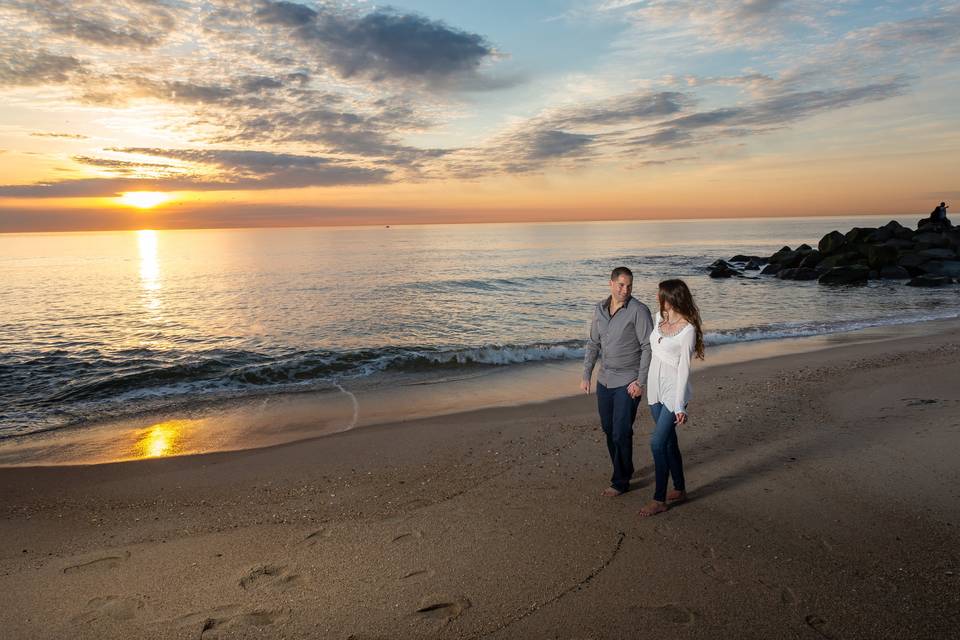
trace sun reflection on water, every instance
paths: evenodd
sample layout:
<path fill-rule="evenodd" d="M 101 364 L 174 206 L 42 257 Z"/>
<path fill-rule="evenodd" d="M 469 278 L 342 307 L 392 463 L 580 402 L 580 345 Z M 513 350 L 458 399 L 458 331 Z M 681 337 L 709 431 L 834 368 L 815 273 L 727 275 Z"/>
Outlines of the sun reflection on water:
<path fill-rule="evenodd" d="M 139 458 L 150 458 L 163 457 L 181 454 L 186 452 L 187 431 L 196 424 L 197 420 L 170 420 L 153 425 L 137 433 L 137 438 L 134 448 L 134 457 Z"/>
<path fill-rule="evenodd" d="M 141 284 L 144 289 L 148 291 L 154 291 L 160 289 L 161 285 L 160 280 L 160 270 L 158 256 L 157 232 L 153 230 L 140 230 L 136 232 L 140 259 L 140 272 Z"/>

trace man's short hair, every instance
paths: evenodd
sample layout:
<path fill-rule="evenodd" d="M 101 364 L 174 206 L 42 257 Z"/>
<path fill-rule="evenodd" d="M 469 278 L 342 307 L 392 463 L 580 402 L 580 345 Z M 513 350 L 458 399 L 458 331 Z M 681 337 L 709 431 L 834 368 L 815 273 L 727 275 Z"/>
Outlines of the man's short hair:
<path fill-rule="evenodd" d="M 615 282 L 620 276 L 624 275 L 628 276 L 632 281 L 633 277 L 632 271 L 626 267 L 622 266 L 614 269 L 611 273 L 610 280 Z"/>

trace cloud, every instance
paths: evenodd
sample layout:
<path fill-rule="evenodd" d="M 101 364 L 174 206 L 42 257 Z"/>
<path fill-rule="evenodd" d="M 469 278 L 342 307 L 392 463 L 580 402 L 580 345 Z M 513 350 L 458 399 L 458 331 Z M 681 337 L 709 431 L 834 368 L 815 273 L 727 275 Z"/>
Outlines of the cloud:
<path fill-rule="evenodd" d="M 779 40 L 788 34 L 798 31 L 810 32 L 820 29 L 822 18 L 836 3 L 826 0 L 715 0 L 708 2 L 697 0 L 647 0 L 643 2 L 624 2 L 617 0 L 611 2 L 601 2 L 598 8 L 603 13 L 622 13 L 640 34 L 657 34 L 685 42 L 689 50 L 707 50 L 719 47 L 756 48 Z"/>
<path fill-rule="evenodd" d="M 908 86 L 905 80 L 898 79 L 885 82 L 845 88 L 788 92 L 739 106 L 727 107 L 695 112 L 658 123 L 656 132 L 627 139 L 630 146 L 675 147 L 706 143 L 720 138 L 743 137 L 762 133 L 787 126 L 800 120 L 820 114 L 861 104 L 880 101 L 903 94 Z"/>
<path fill-rule="evenodd" d="M 390 172 L 383 168 L 362 166 L 325 157 L 248 150 L 204 149 L 117 148 L 107 151 L 144 155 L 186 162 L 198 166 L 192 173 L 185 167 L 179 175 L 145 178 L 120 177 L 75 179 L 32 184 L 0 186 L 0 197 L 17 197 L 22 198 L 115 196 L 124 191 L 139 190 L 177 191 L 188 190 L 255 190 L 373 184 L 384 183 L 390 178 Z M 119 170 L 123 173 L 136 167 L 163 167 L 167 165 L 81 157 L 78 162 Z"/>
<path fill-rule="evenodd" d="M 0 48 L 0 86 L 30 86 L 48 84 L 57 84 L 67 82 L 85 72 L 85 64 L 73 56 L 54 54 L 44 50 L 30 51 L 8 45 Z"/>
<path fill-rule="evenodd" d="M 454 152 L 448 163 L 449 171 L 461 177 L 476 177 L 491 173 L 540 171 L 549 166 L 567 162 L 599 161 L 628 158 L 636 161 L 632 166 L 643 167 L 674 161 L 657 157 L 637 157 L 638 153 L 657 153 L 710 144 L 725 139 L 750 137 L 781 129 L 813 116 L 902 95 L 909 85 L 903 78 L 858 86 L 784 92 L 717 108 L 693 110 L 699 101 L 692 94 L 677 92 L 632 93 L 547 111 L 540 115 L 518 124 L 485 148 Z"/>
<path fill-rule="evenodd" d="M 47 137 L 52 138 L 75 139 L 81 140 L 82 139 L 88 139 L 89 136 L 78 134 L 47 132 L 33 132 L 28 135 L 35 137 Z"/>
<path fill-rule="evenodd" d="M 679 112 L 692 103 L 690 96 L 673 91 L 651 93 L 625 94 L 589 104 L 560 109 L 549 117 L 551 127 L 566 127 L 588 125 L 602 125 L 621 124 L 626 122 L 647 120 L 665 117 Z"/>
<path fill-rule="evenodd" d="M 265 2 L 256 12 L 255 16 L 265 23 L 293 27 L 301 27 L 306 26 L 314 22 L 318 16 L 318 12 L 304 5 L 292 2 L 281 1 L 279 2 Z"/>
<path fill-rule="evenodd" d="M 364 14 L 330 4 L 318 5 L 317 9 L 294 3 L 264 1 L 255 14 L 262 25 L 283 29 L 341 77 L 349 79 L 359 77 L 380 81 L 418 81 L 433 86 L 472 90 L 494 89 L 515 84 L 519 78 L 494 79 L 480 74 L 481 65 L 495 56 L 495 49 L 484 37 L 414 13 L 404 13 L 384 8 Z"/>
<path fill-rule="evenodd" d="M 953 55 L 960 53 L 957 43 L 957 34 L 960 29 L 960 6 L 953 6 L 935 15 L 899 21 L 893 21 L 867 27 L 848 33 L 846 40 L 864 52 L 880 53 L 899 52 L 906 50 L 918 51 L 926 55 L 938 52 L 944 52 Z"/>
<path fill-rule="evenodd" d="M 531 132 L 525 141 L 527 149 L 527 157 L 534 160 L 541 160 L 560 157 L 582 156 L 595 139 L 594 135 L 571 133 L 558 130 L 536 130 Z"/>
<path fill-rule="evenodd" d="M 46 27 L 51 33 L 72 38 L 84 43 L 110 48 L 146 48 L 158 45 L 178 26 L 173 3 L 169 5 L 161 0 L 112 0 L 108 2 L 84 0 L 27 0 L 8 0 L 8 8 L 22 13 L 36 24 Z"/>
<path fill-rule="evenodd" d="M 176 165 L 161 163 L 152 163 L 132 161 L 119 160 L 104 158 L 98 158 L 86 156 L 73 156 L 72 160 L 78 163 L 101 168 L 121 173 L 131 173 L 141 171 L 145 169 L 177 169 Z"/>
<path fill-rule="evenodd" d="M 666 159 L 648 160 L 638 163 L 642 166 L 661 166 L 678 162 L 690 161 L 699 159 L 699 156 L 679 156 L 681 157 L 665 158 Z"/>

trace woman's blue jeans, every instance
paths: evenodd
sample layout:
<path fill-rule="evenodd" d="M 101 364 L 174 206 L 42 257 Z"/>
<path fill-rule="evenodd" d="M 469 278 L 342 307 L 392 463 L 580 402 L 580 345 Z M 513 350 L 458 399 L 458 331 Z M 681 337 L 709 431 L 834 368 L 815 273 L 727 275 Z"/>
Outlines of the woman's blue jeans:
<path fill-rule="evenodd" d="M 665 502 L 667 489 L 668 477 L 672 476 L 675 490 L 685 491 L 685 482 L 683 472 L 682 458 L 678 444 L 675 421 L 676 415 L 660 402 L 650 405 L 651 412 L 655 425 L 650 441 L 655 467 L 655 485 L 654 500 Z"/>

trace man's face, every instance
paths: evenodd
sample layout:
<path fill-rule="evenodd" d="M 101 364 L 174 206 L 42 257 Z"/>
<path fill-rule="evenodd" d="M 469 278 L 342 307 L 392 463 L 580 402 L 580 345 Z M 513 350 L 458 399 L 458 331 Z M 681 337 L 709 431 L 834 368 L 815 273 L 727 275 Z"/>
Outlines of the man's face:
<path fill-rule="evenodd" d="M 610 280 L 610 289 L 612 298 L 619 303 L 624 303 L 630 297 L 632 290 L 632 277 L 625 275 L 621 275 L 615 280 Z"/>

